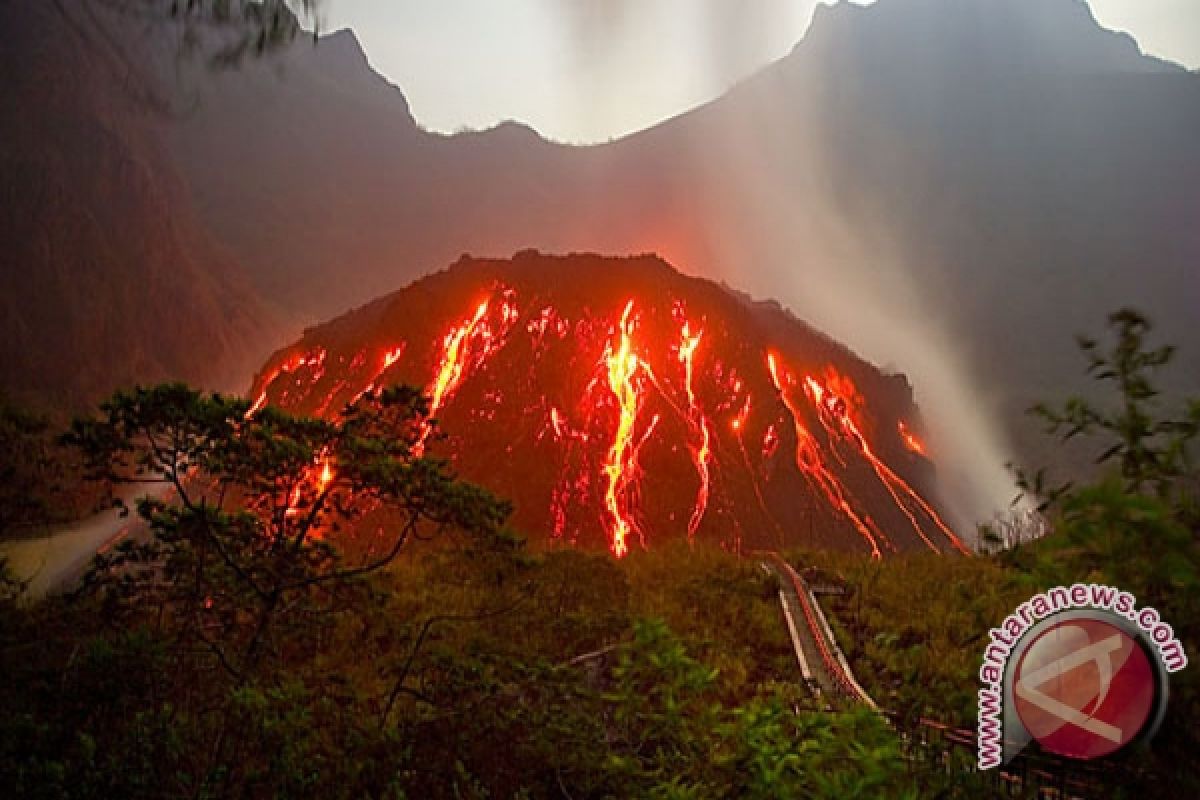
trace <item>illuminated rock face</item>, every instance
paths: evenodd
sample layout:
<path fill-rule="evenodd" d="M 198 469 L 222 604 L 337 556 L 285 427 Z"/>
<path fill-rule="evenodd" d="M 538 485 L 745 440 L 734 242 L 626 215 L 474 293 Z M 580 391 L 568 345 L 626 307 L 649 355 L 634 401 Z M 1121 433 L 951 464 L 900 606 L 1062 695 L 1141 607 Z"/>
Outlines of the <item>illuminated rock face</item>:
<path fill-rule="evenodd" d="M 717 541 L 732 549 L 805 546 L 859 550 L 880 556 L 918 547 L 946 553 L 962 548 L 930 496 L 933 475 L 906 379 L 885 374 L 771 303 L 755 303 L 712 282 L 683 275 L 656 257 L 549 256 L 524 251 L 510 260 L 462 259 L 451 267 L 307 332 L 301 340 L 270 358 L 251 389 L 257 407 L 269 403 L 294 411 L 329 416 L 367 391 L 398 383 L 424 387 L 443 438 L 423 431 L 417 449 L 450 459 L 459 473 L 513 500 L 515 525 L 536 541 L 608 549 L 616 556 L 677 537 Z"/>

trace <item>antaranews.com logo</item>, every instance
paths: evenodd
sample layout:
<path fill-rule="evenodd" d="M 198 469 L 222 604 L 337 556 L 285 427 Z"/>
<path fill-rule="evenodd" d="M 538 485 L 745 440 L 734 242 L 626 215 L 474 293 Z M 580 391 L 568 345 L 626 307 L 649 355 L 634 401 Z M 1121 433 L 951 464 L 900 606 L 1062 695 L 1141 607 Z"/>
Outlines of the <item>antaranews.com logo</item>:
<path fill-rule="evenodd" d="M 1135 595 L 1107 585 L 1078 583 L 1045 591 L 1024 602 L 997 627 L 992 629 L 979 673 L 981 684 L 978 709 L 978 762 L 980 769 L 991 769 L 1011 760 L 1033 739 L 1050 752 L 1071 758 L 1092 759 L 1109 755 L 1135 741 L 1148 739 L 1156 731 L 1165 712 L 1168 692 L 1167 675 L 1187 667 L 1187 655 L 1170 626 L 1153 607 L 1138 608 Z"/>

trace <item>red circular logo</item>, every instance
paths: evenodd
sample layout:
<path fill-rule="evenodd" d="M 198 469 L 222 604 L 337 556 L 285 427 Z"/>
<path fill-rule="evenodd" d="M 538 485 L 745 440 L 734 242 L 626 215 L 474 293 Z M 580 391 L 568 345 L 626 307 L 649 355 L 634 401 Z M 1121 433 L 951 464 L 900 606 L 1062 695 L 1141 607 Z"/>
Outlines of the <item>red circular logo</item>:
<path fill-rule="evenodd" d="M 1015 708 L 1024 728 L 1047 750 L 1071 758 L 1094 759 L 1113 753 L 1138 736 L 1150 716 L 1156 700 L 1156 683 L 1153 668 L 1140 642 L 1121 628 L 1099 618 L 1075 618 L 1047 626 L 1032 640 L 1018 662 L 1012 677 Z"/>

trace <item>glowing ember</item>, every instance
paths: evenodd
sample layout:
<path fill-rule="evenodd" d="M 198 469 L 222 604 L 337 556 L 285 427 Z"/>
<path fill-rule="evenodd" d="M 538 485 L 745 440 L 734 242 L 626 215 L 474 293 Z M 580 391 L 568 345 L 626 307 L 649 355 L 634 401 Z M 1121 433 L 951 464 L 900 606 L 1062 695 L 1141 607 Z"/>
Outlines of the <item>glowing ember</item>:
<path fill-rule="evenodd" d="M 368 393 L 378 388 L 379 379 L 398 362 L 406 349 L 406 345 L 402 343 L 384 353 L 380 365 L 366 384 L 351 397 L 349 401 L 351 405 Z M 329 399 L 340 390 L 336 387 Z M 321 416 L 321 409 L 318 409 L 318 416 Z M 328 408 L 328 400 L 323 408 Z"/>
<path fill-rule="evenodd" d="M 550 422 L 554 433 L 555 439 L 560 441 L 565 438 L 565 424 L 557 407 L 551 407 L 550 412 Z"/>
<path fill-rule="evenodd" d="M 317 481 L 318 491 L 324 491 L 332 481 L 334 477 L 333 471 L 328 461 L 322 462 L 321 469 Z"/>
<path fill-rule="evenodd" d="M 322 452 L 311 466 L 305 468 L 290 492 L 284 513 L 288 517 L 298 516 L 313 505 L 323 501 L 325 493 L 335 479 L 335 472 L 330 463 L 328 453 Z"/>
<path fill-rule="evenodd" d="M 924 444 L 911 432 L 902 420 L 898 424 L 898 431 L 905 446 L 911 451 L 922 456 L 926 456 L 926 450 Z"/>
<path fill-rule="evenodd" d="M 825 370 L 825 385 L 829 391 L 829 402 L 838 409 L 839 415 L 844 416 L 851 420 L 859 430 L 866 430 L 863 418 L 866 402 L 852 380 L 847 376 L 842 375 L 833 365 L 828 365 Z M 810 382 L 811 378 L 806 378 L 806 384 Z"/>
<path fill-rule="evenodd" d="M 689 443 L 689 449 L 700 481 L 694 507 L 690 517 L 687 529 L 689 540 L 693 538 L 708 506 L 710 491 L 709 462 L 711 458 L 711 435 L 708 421 L 698 404 L 693 386 L 695 354 L 703 335 L 702 331 L 692 334 L 686 320 L 682 326 L 678 357 L 684 367 L 684 384 L 688 403 L 687 420 L 695 441 Z"/>

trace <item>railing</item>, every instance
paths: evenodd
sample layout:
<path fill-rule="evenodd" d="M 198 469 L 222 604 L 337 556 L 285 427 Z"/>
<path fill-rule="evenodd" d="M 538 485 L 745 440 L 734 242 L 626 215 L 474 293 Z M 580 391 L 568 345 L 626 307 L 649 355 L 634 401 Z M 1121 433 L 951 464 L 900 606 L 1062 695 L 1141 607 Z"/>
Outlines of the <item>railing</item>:
<path fill-rule="evenodd" d="M 998 792 L 1014 796 L 1046 798 L 1072 798 L 1105 797 L 1110 795 L 1114 778 L 1133 776 L 1121 774 L 1115 765 L 1063 758 L 1042 752 L 1028 752 L 1020 754 L 1006 765 L 995 769 L 982 771 L 976 767 L 977 754 L 976 731 L 951 725 L 924 717 L 906 719 L 894 712 L 884 711 L 894 728 L 901 732 L 907 758 L 912 761 L 921 761 L 952 774 L 971 772 Z"/>
<path fill-rule="evenodd" d="M 823 668 L 843 695 L 877 710 L 877 705 L 863 689 L 854 676 L 842 651 L 838 646 L 827 621 L 807 586 L 797 572 L 777 553 L 771 553 L 772 558 L 787 576 L 794 589 L 807 626 L 817 647 Z"/>

